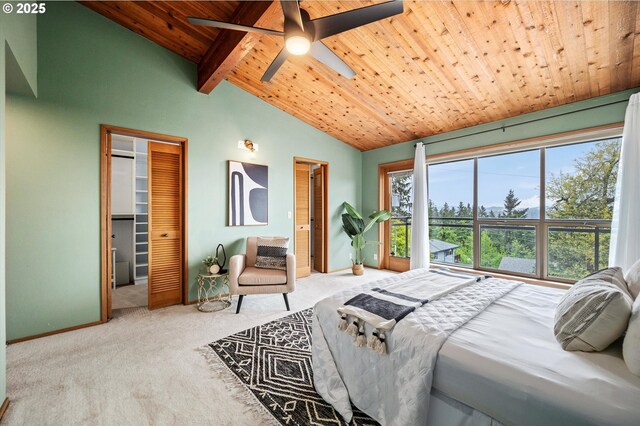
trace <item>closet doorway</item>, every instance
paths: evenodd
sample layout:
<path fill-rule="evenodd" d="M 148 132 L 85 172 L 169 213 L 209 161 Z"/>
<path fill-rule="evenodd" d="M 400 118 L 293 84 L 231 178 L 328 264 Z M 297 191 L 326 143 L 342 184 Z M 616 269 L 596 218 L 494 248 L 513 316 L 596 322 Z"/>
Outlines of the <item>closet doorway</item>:
<path fill-rule="evenodd" d="M 313 272 L 328 273 L 328 198 L 329 164 L 325 162 L 295 157 L 294 162 L 294 250 L 296 258 L 296 273 L 297 279 L 308 276 Z"/>
<path fill-rule="evenodd" d="M 111 318 L 113 309 L 147 306 L 151 309 L 188 302 L 187 289 L 187 231 L 186 227 L 187 209 L 186 191 L 187 161 L 187 140 L 183 138 L 111 126 L 102 125 L 101 130 L 101 264 L 102 268 L 101 285 L 102 289 L 101 318 L 103 322 Z"/>

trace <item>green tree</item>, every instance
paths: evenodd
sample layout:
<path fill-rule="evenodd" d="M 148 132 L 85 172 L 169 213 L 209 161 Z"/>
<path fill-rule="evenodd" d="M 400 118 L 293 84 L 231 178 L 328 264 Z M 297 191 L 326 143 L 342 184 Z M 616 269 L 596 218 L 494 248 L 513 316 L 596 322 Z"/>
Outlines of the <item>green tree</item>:
<path fill-rule="evenodd" d="M 411 199 L 412 187 L 412 174 L 401 174 L 393 176 L 392 182 L 392 196 L 394 199 L 392 204 L 397 204 L 392 206 L 392 213 L 394 217 L 404 217 L 411 216 L 412 210 L 412 203 Z"/>
<path fill-rule="evenodd" d="M 620 149 L 619 139 L 598 142 L 593 149 L 581 158 L 575 159 L 574 164 L 575 173 L 571 174 L 564 173 L 552 174 L 546 183 L 547 199 L 552 201 L 552 205 L 547 207 L 547 217 L 562 219 L 611 219 L 612 214 Z"/>
<path fill-rule="evenodd" d="M 517 208 L 521 203 L 518 197 L 515 196 L 514 191 L 510 189 L 504 201 L 504 212 L 498 217 L 509 218 L 526 218 L 528 210 L 528 208 L 518 209 Z"/>
<path fill-rule="evenodd" d="M 548 204 L 546 214 L 549 219 L 592 219 L 611 220 L 620 149 L 619 139 L 599 141 L 593 148 L 583 156 L 575 160 L 573 173 L 552 174 L 546 183 Z M 574 279 L 579 279 L 591 272 L 606 266 L 609 248 L 610 233 L 587 227 L 561 228 L 549 232 L 549 275 Z M 599 251 L 599 257 L 596 263 L 595 248 L 597 244 Z"/>

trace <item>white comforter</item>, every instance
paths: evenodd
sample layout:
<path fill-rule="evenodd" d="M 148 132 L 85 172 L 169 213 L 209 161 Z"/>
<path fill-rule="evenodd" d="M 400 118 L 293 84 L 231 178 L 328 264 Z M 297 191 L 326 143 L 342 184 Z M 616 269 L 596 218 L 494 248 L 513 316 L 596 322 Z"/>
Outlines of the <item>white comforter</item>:
<path fill-rule="evenodd" d="M 476 283 L 431 302 L 405 317 L 386 337 L 388 355 L 381 355 L 366 348 L 355 347 L 352 336 L 337 330 L 339 317 L 335 309 L 353 296 L 376 286 L 380 287 L 424 274 L 424 270 L 415 270 L 333 295 L 318 303 L 314 309 L 313 332 L 313 365 L 315 386 L 320 395 L 328 402 L 349 422 L 352 416 L 351 401 L 360 409 L 384 425 L 411 425 L 426 424 L 433 373 L 438 352 L 449 334 L 482 311 L 493 302 L 516 287 L 518 283 L 493 278 Z M 369 336 L 372 330 L 366 330 Z"/>
<path fill-rule="evenodd" d="M 483 312 L 451 335 L 440 350 L 434 377 L 433 388 L 504 423 L 522 426 L 533 425 L 640 425 L 640 377 L 633 375 L 627 368 L 621 355 L 620 342 L 615 343 L 601 353 L 565 352 L 554 339 L 553 328 L 555 307 L 565 291 L 561 290 L 525 284 L 498 300 Z"/>
<path fill-rule="evenodd" d="M 562 350 L 552 334 L 555 307 L 565 291 L 525 284 L 496 301 L 488 308 L 451 334 L 440 349 L 434 373 L 432 391 L 466 405 L 470 414 L 466 424 L 478 424 L 471 414 L 480 412 L 505 424 L 522 425 L 640 425 L 640 377 L 634 375 L 627 369 L 621 354 L 620 342 L 615 343 L 605 351 L 597 353 L 568 352 Z M 340 358 L 336 347 L 328 348 L 326 339 L 319 343 L 324 350 L 314 347 L 314 363 L 319 362 L 314 372 L 325 385 L 330 398 L 346 410 L 351 408 L 344 399 L 349 397 L 341 376 L 336 373 L 336 364 L 339 360 L 351 370 L 344 377 L 345 381 L 355 372 L 367 377 L 381 374 L 372 352 L 369 360 L 361 360 L 362 365 L 357 365 L 351 360 Z M 400 391 L 395 401 L 401 411 L 401 400 L 409 400 L 411 404 L 419 404 L 418 398 L 402 383 L 408 383 L 414 374 L 419 375 L 421 371 L 408 368 L 399 373 Z M 335 312 L 330 309 L 331 305 L 322 303 L 314 321 L 322 321 L 316 317 L 335 318 Z M 380 378 L 380 383 L 371 387 L 376 393 L 381 389 L 392 393 L 392 387 Z M 435 425 L 451 424 L 452 419 L 439 417 Z M 359 392 L 354 392 L 351 399 L 361 409 Z M 321 327 L 335 328 L 335 319 Z M 330 369 L 333 363 L 333 370 L 326 373 L 322 371 L 325 365 Z M 365 410 L 371 416 L 377 409 L 374 403 L 372 411 Z M 413 353 L 420 354 L 419 348 L 415 347 Z M 410 424 L 430 424 L 425 421 Z M 467 411 L 459 411 L 461 418 Z"/>

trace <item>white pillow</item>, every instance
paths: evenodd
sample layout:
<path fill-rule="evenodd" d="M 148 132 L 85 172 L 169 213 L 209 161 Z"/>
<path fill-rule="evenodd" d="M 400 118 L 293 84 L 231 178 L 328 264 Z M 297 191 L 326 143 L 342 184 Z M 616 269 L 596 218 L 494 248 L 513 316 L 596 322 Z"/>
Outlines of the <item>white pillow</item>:
<path fill-rule="evenodd" d="M 561 300 L 556 309 L 554 329 L 554 335 L 565 351 L 583 351 L 587 352 L 603 350 L 623 335 L 628 326 L 629 319 L 633 302 L 624 285 L 624 280 L 620 267 L 615 267 L 599 271 L 574 284 Z"/>
<path fill-rule="evenodd" d="M 640 297 L 634 301 L 632 314 L 623 344 L 623 355 L 626 365 L 633 374 L 640 376 Z"/>
<path fill-rule="evenodd" d="M 640 259 L 635 262 L 627 272 L 625 276 L 625 280 L 627 283 L 628 289 L 634 299 L 637 299 L 640 292 Z"/>

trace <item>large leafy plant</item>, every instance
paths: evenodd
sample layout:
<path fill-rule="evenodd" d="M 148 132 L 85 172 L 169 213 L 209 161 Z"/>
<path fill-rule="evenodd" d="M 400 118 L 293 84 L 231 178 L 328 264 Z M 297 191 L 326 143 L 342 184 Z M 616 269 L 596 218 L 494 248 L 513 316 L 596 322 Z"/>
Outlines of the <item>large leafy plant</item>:
<path fill-rule="evenodd" d="M 343 206 L 346 212 L 342 214 L 343 229 L 350 238 L 352 247 L 354 247 L 355 255 L 354 264 L 362 264 L 364 260 L 363 257 L 363 250 L 367 244 L 379 244 L 378 241 L 366 241 L 364 235 L 369 230 L 376 224 L 383 222 L 390 219 L 391 215 L 389 211 L 385 210 L 377 211 L 368 216 L 369 221 L 365 224 L 365 221 L 360 213 L 348 203 L 344 201 Z"/>

